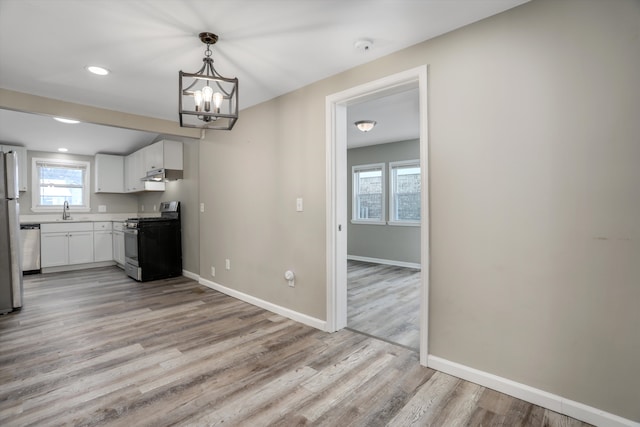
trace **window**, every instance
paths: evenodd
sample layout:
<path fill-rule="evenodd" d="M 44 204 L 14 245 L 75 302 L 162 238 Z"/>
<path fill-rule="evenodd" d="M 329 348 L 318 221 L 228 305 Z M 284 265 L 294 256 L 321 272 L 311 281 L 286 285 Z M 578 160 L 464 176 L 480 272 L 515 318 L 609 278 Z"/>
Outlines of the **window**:
<path fill-rule="evenodd" d="M 390 162 L 389 167 L 391 180 L 390 203 L 389 211 L 390 213 L 390 219 L 389 224 L 398 225 L 419 225 L 421 220 L 421 176 L 419 159 L 410 161 Z"/>
<path fill-rule="evenodd" d="M 32 163 L 32 211 L 38 212 L 57 211 L 61 210 L 65 201 L 69 202 L 69 206 L 73 211 L 90 212 L 89 183 L 90 171 L 90 163 L 83 161 L 33 158 Z"/>
<path fill-rule="evenodd" d="M 385 218 L 384 206 L 385 180 L 385 166 L 382 162 L 381 164 L 361 165 L 352 167 L 353 185 L 352 210 L 352 222 L 356 222 L 374 224 L 384 224 Z"/>

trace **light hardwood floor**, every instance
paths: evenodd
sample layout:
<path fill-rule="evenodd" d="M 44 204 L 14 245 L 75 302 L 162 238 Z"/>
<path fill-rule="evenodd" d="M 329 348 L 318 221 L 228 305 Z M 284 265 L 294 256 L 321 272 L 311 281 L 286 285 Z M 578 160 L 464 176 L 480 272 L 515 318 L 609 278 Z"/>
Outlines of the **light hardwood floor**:
<path fill-rule="evenodd" d="M 347 324 L 349 328 L 390 342 L 399 344 L 418 351 L 419 347 L 420 287 L 420 270 L 416 269 L 349 260 L 347 273 L 348 287 L 348 301 Z"/>
<path fill-rule="evenodd" d="M 496 392 L 419 365 L 416 352 L 346 330 L 330 335 L 208 289 L 185 277 L 144 283 L 132 282 L 118 268 L 114 267 L 25 277 L 25 309 L 0 318 L 0 426 L 97 426 L 209 426 L 223 424 L 229 426 L 303 425 L 336 426 L 433 426 L 581 426 L 585 424 Z"/>

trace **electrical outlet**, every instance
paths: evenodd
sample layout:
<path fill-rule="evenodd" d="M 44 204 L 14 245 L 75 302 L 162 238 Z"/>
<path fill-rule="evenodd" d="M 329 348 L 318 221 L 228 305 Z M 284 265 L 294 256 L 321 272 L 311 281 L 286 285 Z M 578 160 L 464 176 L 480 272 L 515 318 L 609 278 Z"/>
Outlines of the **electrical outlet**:
<path fill-rule="evenodd" d="M 225 262 L 225 266 L 226 270 L 230 270 L 231 269 L 230 260 L 231 259 L 226 259 Z"/>
<path fill-rule="evenodd" d="M 101 213 L 105 213 L 107 210 L 107 206 L 105 205 L 98 205 L 98 212 Z"/>
<path fill-rule="evenodd" d="M 141 211 L 144 212 L 145 208 L 144 209 L 144 205 L 141 205 Z"/>
<path fill-rule="evenodd" d="M 211 276 L 214 277 L 215 277 L 215 267 L 213 266 L 211 266 Z"/>
<path fill-rule="evenodd" d="M 153 211 L 157 211 L 157 207 L 154 203 L 153 207 Z"/>

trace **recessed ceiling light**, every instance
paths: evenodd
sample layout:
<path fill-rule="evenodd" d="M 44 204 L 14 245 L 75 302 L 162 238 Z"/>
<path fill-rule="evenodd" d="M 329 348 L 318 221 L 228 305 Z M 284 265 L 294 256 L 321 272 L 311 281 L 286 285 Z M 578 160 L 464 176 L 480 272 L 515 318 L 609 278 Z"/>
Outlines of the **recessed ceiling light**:
<path fill-rule="evenodd" d="M 66 148 L 58 148 L 58 151 L 61 152 L 68 152 L 68 149 Z"/>
<path fill-rule="evenodd" d="M 54 117 L 54 120 L 58 121 L 62 123 L 70 124 L 74 124 L 81 123 L 77 120 L 70 119 L 58 117 Z"/>
<path fill-rule="evenodd" d="M 87 66 L 86 69 L 90 72 L 94 74 L 103 76 L 106 75 L 107 75 L 111 72 L 107 69 L 102 67 L 96 66 Z"/>

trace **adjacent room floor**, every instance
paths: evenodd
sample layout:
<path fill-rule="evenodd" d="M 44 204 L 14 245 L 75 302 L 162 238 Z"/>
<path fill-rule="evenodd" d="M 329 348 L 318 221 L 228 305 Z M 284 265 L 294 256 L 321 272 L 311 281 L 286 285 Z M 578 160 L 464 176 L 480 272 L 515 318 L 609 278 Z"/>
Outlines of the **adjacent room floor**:
<path fill-rule="evenodd" d="M 347 324 L 350 329 L 419 351 L 420 287 L 420 270 L 416 269 L 349 260 L 347 274 L 348 286 L 348 315 Z"/>
<path fill-rule="evenodd" d="M 389 425 L 480 426 L 581 426 L 585 424 L 542 408 L 419 365 L 417 352 L 347 330 L 330 334 L 308 327 L 212 290 L 184 277 L 143 283 L 134 282 L 116 267 L 25 277 L 25 306 L 22 311 L 0 317 L 0 426 L 106 425 L 111 426 L 209 426 L 221 424 L 228 426 L 382 426 Z"/>

